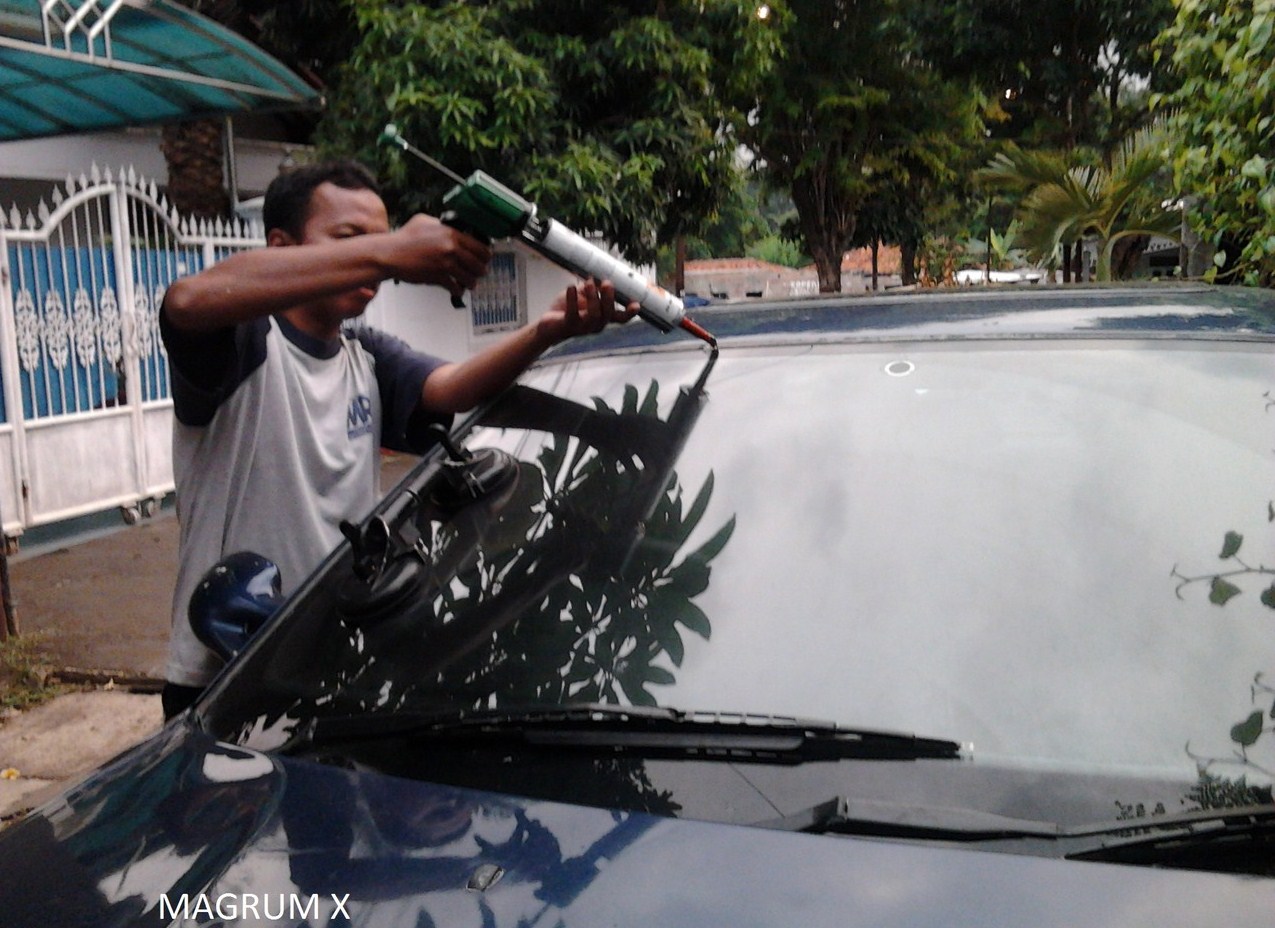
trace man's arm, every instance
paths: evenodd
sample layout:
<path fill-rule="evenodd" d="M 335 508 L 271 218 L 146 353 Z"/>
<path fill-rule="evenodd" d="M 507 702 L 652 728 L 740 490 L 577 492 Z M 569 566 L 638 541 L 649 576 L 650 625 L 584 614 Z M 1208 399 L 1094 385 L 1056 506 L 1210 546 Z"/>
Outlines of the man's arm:
<path fill-rule="evenodd" d="M 426 215 L 417 215 L 395 231 L 360 234 L 314 243 L 298 244 L 274 240 L 283 233 L 271 231 L 271 245 L 289 245 L 237 253 L 195 275 L 175 280 L 166 291 L 163 310 L 174 328 L 188 332 L 210 332 L 362 287 L 374 287 L 387 278 L 442 286 L 453 291 L 471 289 L 485 271 L 491 250 L 482 243 Z"/>
<path fill-rule="evenodd" d="M 614 287 L 609 281 L 598 286 L 589 281 L 577 286 L 570 287 L 558 297 L 544 316 L 463 362 L 444 364 L 429 375 L 422 386 L 421 403 L 425 410 L 444 413 L 465 411 L 492 397 L 513 383 L 519 375 L 547 349 L 571 337 L 597 332 L 610 322 L 626 322 L 638 312 L 637 302 L 625 307 L 616 307 Z"/>

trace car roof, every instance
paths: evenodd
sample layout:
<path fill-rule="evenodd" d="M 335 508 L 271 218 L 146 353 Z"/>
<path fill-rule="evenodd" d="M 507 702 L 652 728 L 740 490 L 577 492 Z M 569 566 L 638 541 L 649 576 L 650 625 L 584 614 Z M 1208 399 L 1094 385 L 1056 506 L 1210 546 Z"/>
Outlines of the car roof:
<path fill-rule="evenodd" d="M 843 295 L 783 301 L 752 301 L 699 308 L 688 314 L 724 345 L 733 342 L 804 343 L 828 341 L 995 339 L 1129 335 L 1151 338 L 1275 339 L 1275 290 L 1190 284 L 1156 283 L 1136 285 L 1096 286 L 1087 285 L 944 288 L 865 295 Z M 632 324 L 563 345 L 554 355 L 700 345 L 680 332 L 664 334 L 651 326 Z"/>

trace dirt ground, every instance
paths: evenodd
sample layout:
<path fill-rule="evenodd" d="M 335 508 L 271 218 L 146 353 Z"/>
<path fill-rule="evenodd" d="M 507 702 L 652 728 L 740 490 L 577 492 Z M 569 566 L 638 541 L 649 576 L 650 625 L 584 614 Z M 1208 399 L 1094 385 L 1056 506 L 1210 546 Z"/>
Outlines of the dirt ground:
<path fill-rule="evenodd" d="M 162 677 L 176 564 L 178 521 L 170 508 L 134 526 L 121 526 L 117 531 L 24 558 L 21 551 L 9 564 L 11 593 L 22 635 L 34 635 L 36 647 L 57 670 L 118 672 L 123 676 L 157 680 Z"/>
<path fill-rule="evenodd" d="M 114 678 L 119 685 L 143 689 L 158 688 L 162 679 L 170 620 L 171 600 L 177 565 L 178 521 L 171 506 L 165 509 L 133 526 L 124 525 L 88 538 L 71 538 L 63 545 L 45 545 L 40 552 L 20 551 L 9 560 L 10 589 L 21 633 L 33 637 L 33 645 L 62 680 L 96 682 Z M 388 489 L 395 485 L 417 460 L 409 456 L 387 455 L 383 458 L 382 485 Z"/>

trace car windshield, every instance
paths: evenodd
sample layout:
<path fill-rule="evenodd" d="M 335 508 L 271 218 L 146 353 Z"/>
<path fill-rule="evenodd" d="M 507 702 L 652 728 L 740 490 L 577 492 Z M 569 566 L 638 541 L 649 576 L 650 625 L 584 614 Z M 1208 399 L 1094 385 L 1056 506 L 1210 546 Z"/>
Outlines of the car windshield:
<path fill-rule="evenodd" d="M 339 551 L 246 654 L 203 712 L 217 736 L 270 749 L 299 740 L 321 719 L 390 714 L 436 719 L 460 710 L 494 712 L 577 705 L 654 706 L 756 719 L 820 719 L 846 727 L 951 739 L 963 748 L 946 780 L 1012 774 L 998 789 L 1017 798 L 981 804 L 985 809 L 1039 818 L 1041 810 L 1023 798 L 1047 772 L 1072 778 L 1053 798 L 1088 792 L 1079 819 L 1270 799 L 1271 745 L 1257 739 L 1271 709 L 1275 640 L 1271 594 L 1275 363 L 1268 343 L 1093 335 L 1083 338 L 877 341 L 744 341 L 713 356 L 698 347 L 567 357 L 536 367 L 516 390 L 455 437 L 480 480 L 444 478 L 442 457 L 427 460 L 390 501 L 360 557 Z M 895 800 L 899 774 L 878 764 L 849 783 L 824 779 L 787 804 L 767 798 L 778 814 L 849 792 Z"/>

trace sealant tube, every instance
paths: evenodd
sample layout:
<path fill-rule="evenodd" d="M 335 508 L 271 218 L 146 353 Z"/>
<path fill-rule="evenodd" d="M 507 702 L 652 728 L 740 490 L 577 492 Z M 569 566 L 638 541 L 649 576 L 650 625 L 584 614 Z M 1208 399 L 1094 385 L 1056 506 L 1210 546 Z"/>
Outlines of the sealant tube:
<path fill-rule="evenodd" d="M 617 294 L 625 303 L 637 302 L 640 308 L 639 315 L 665 332 L 680 326 L 685 316 L 684 304 L 678 297 L 648 280 L 633 267 L 600 248 L 555 220 L 542 218 L 539 230 L 525 230 L 523 237 L 525 242 L 557 263 L 583 277 L 612 281 Z"/>

